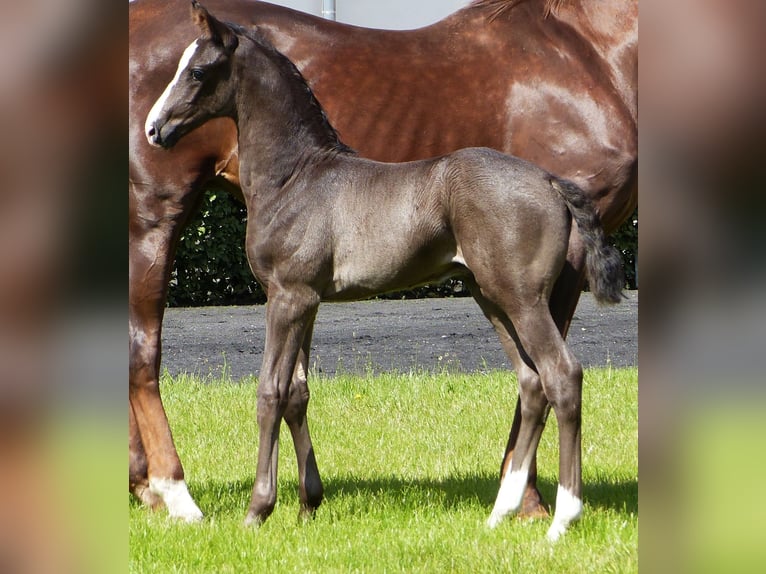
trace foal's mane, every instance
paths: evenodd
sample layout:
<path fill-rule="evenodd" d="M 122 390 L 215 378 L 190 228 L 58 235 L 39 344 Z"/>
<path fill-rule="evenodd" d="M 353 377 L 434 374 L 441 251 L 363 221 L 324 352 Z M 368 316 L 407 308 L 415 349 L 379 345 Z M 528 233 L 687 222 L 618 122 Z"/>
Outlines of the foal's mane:
<path fill-rule="evenodd" d="M 501 16 L 516 6 L 529 0 L 474 0 L 468 8 L 475 8 L 486 9 L 490 11 L 489 19 L 493 20 Z M 547 18 L 551 13 L 555 14 L 559 7 L 566 0 L 544 0 L 543 16 Z"/>
<path fill-rule="evenodd" d="M 227 23 L 236 33 L 249 39 L 265 52 L 279 68 L 285 78 L 289 83 L 292 90 L 298 93 L 299 97 L 305 101 L 305 107 L 299 110 L 305 123 L 320 140 L 320 142 L 327 151 L 334 153 L 356 153 L 353 149 L 342 142 L 337 131 L 330 123 L 324 110 L 314 94 L 305 78 L 292 61 L 279 51 L 264 37 L 255 29 L 246 28 L 237 24 Z"/>

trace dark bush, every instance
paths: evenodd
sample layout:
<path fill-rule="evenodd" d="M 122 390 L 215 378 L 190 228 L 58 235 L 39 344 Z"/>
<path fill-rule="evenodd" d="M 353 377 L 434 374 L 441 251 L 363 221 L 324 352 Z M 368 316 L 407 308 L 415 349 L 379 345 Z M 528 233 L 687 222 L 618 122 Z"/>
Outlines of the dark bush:
<path fill-rule="evenodd" d="M 183 233 L 178 248 L 169 288 L 168 302 L 169 306 L 188 306 L 246 304 L 265 301 L 265 295 L 253 277 L 248 265 L 244 249 L 246 222 L 246 208 L 228 193 L 221 191 L 208 191 L 205 195 L 200 209 Z"/>
<path fill-rule="evenodd" d="M 619 249 L 623 257 L 626 285 L 628 289 L 638 289 L 637 265 L 638 255 L 638 208 L 633 213 L 610 238 L 610 242 Z"/>

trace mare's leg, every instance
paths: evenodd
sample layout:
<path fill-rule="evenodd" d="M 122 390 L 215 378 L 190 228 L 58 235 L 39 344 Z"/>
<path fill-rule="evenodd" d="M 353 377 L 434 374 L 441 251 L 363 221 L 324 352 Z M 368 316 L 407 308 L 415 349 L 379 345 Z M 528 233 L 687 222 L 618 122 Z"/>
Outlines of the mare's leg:
<path fill-rule="evenodd" d="M 279 436 L 280 424 L 289 403 L 292 379 L 295 372 L 298 354 L 303 344 L 307 331 L 313 320 L 319 303 L 319 296 L 307 288 L 299 288 L 290 291 L 270 289 L 267 310 L 266 343 L 257 392 L 257 414 L 259 429 L 259 442 L 256 475 L 251 501 L 245 520 L 246 524 L 261 524 L 272 512 L 276 503 L 277 494 L 276 490 Z"/>
<path fill-rule="evenodd" d="M 513 456 L 509 454 L 507 446 L 502 468 L 500 489 L 488 523 L 490 527 L 496 526 L 506 515 L 518 512 L 527 498 L 527 492 L 532 488 L 536 494 L 534 480 L 536 476 L 535 458 L 537 446 L 543 432 L 548 410 L 548 402 L 539 378 L 519 343 L 515 329 L 507 315 L 500 307 L 485 297 L 475 285 L 472 289 L 472 294 L 484 313 L 493 325 L 507 354 L 516 370 L 519 387 L 519 394 L 509 446 Z M 533 466 L 535 472 L 532 476 Z"/>
<path fill-rule="evenodd" d="M 317 465 L 307 422 L 307 410 L 310 394 L 307 382 L 308 367 L 314 319 L 312 319 L 306 330 L 293 377 L 284 418 L 291 432 L 297 458 L 299 478 L 299 496 L 301 504 L 300 517 L 312 517 L 315 511 L 321 503 L 323 498 L 323 487 Z"/>
<path fill-rule="evenodd" d="M 174 247 L 186 218 L 194 206 L 190 196 L 185 196 L 185 201 L 161 200 L 156 197 L 156 190 L 133 184 L 130 196 L 129 260 L 129 383 L 130 465 L 129 476 L 131 491 L 144 501 L 156 506 L 161 499 L 171 516 L 190 521 L 199 520 L 203 515 L 190 496 L 185 482 L 183 469 L 176 451 L 160 395 L 159 380 L 161 329 L 168 282 L 173 261 Z"/>
<path fill-rule="evenodd" d="M 162 499 L 157 495 L 153 493 L 149 487 L 148 474 L 148 465 L 145 452 L 138 429 L 133 410 L 132 405 L 129 404 L 129 485 L 130 491 L 146 505 L 152 508 L 157 508 L 163 505 Z"/>

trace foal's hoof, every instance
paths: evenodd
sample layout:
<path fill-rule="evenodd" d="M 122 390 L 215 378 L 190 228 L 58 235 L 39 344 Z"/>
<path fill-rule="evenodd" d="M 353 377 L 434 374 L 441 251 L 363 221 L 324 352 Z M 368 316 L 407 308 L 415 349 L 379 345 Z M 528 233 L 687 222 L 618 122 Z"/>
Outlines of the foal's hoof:
<path fill-rule="evenodd" d="M 263 523 L 265 519 L 256 513 L 248 512 L 244 520 L 244 526 L 249 527 L 260 527 Z"/>
<path fill-rule="evenodd" d="M 302 523 L 305 522 L 309 522 L 315 519 L 317 508 L 316 506 L 306 506 L 302 505 L 298 513 L 298 521 Z"/>
<path fill-rule="evenodd" d="M 546 535 L 546 539 L 551 543 L 555 543 L 562 537 L 566 530 L 566 529 L 558 525 L 554 525 L 549 528 Z"/>
<path fill-rule="evenodd" d="M 248 527 L 260 527 L 266 520 L 270 515 L 273 509 L 262 511 L 255 510 L 251 508 L 248 512 L 244 520 L 244 525 Z"/>
<path fill-rule="evenodd" d="M 535 490 L 527 490 L 524 494 L 521 508 L 517 516 L 522 519 L 535 519 L 548 518 L 550 515 L 549 511 L 545 505 L 540 494 Z"/>

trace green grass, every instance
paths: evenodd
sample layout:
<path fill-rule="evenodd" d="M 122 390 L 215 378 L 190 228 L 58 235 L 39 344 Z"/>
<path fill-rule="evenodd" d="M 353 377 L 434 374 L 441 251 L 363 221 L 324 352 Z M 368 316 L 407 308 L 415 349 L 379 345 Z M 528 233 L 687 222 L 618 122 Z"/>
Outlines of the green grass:
<path fill-rule="evenodd" d="M 205 381 L 189 377 L 163 378 L 163 397 L 191 491 L 206 516 L 202 524 L 188 525 L 171 521 L 163 511 L 151 512 L 130 499 L 130 571 L 143 572 L 637 572 L 638 537 L 637 434 L 637 369 L 586 369 L 583 405 L 583 467 L 585 511 L 582 519 L 554 546 L 544 539 L 550 521 L 507 520 L 493 531 L 484 526 L 498 488 L 498 473 L 517 394 L 513 374 L 414 374 L 313 378 L 309 413 L 311 429 L 326 496 L 313 522 L 298 523 L 297 473 L 290 435 L 284 427 L 281 439 L 278 507 L 260 529 L 242 526 L 252 487 L 257 445 L 255 382 Z M 539 450 L 539 485 L 547 501 L 554 502 L 558 468 L 556 417 L 550 416 Z"/>

